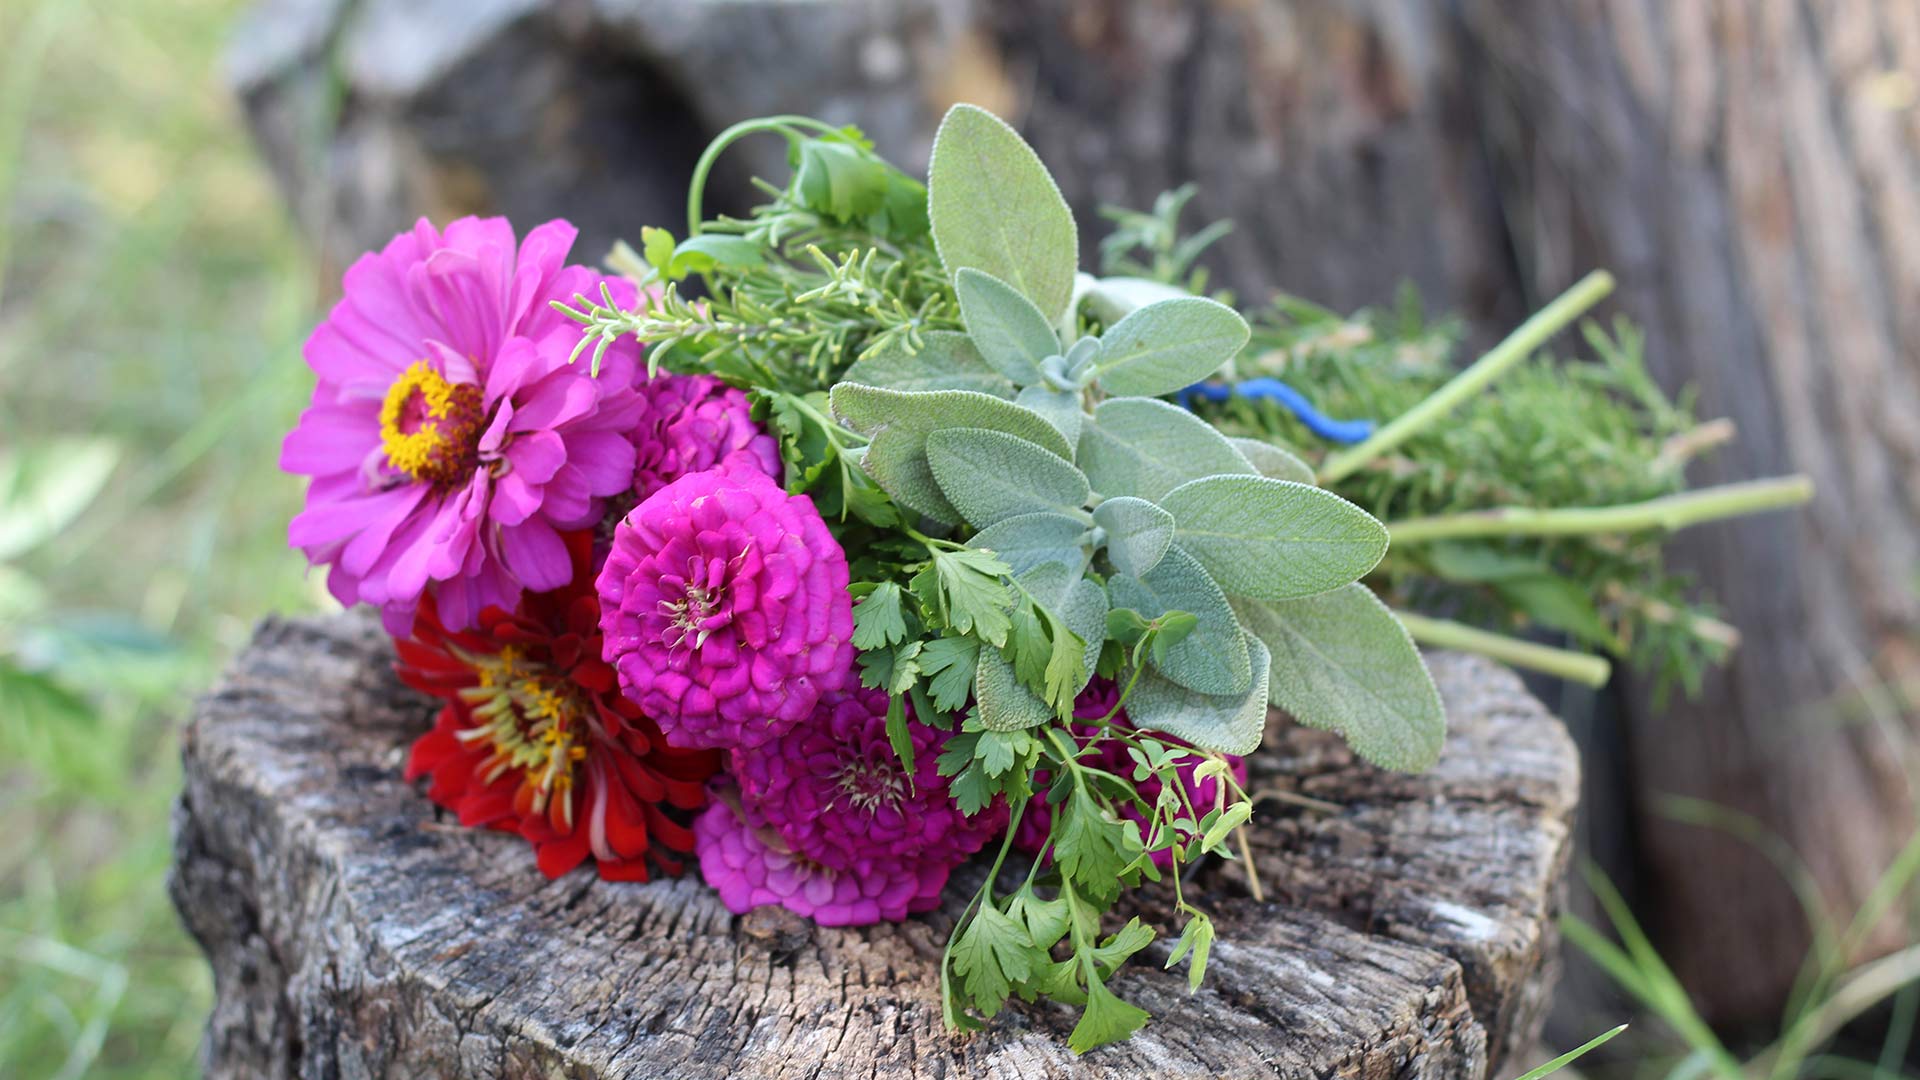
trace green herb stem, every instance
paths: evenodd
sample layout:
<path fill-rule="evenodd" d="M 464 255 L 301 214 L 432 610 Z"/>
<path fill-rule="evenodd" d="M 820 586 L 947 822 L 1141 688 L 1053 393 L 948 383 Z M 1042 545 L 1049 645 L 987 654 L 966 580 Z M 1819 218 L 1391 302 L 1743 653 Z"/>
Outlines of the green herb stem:
<path fill-rule="evenodd" d="M 688 187 L 688 236 L 700 235 L 703 217 L 702 202 L 708 175 L 722 152 L 734 142 L 749 135 L 761 132 L 779 132 L 791 136 L 791 127 L 805 127 L 825 133 L 837 133 L 840 129 L 817 119 L 798 115 L 779 115 L 752 119 L 735 124 L 724 130 L 710 142 L 697 162 Z"/>
<path fill-rule="evenodd" d="M 1322 467 L 1319 479 L 1323 487 L 1349 476 L 1369 462 L 1396 447 L 1447 414 L 1539 349 L 1545 342 L 1613 291 L 1614 279 L 1605 271 L 1594 271 L 1526 321 L 1499 344 L 1412 409 L 1394 419 L 1361 444 L 1330 457 Z"/>
<path fill-rule="evenodd" d="M 1414 639 L 1420 644 L 1481 654 L 1517 667 L 1540 671 L 1596 688 L 1605 684 L 1610 676 L 1611 665 L 1605 658 L 1585 653 L 1549 647 L 1453 622 L 1396 610 L 1396 615 Z"/>
<path fill-rule="evenodd" d="M 1439 540 L 1499 536 L 1557 536 L 1631 533 L 1652 529 L 1673 531 L 1704 522 L 1794 506 L 1807 502 L 1814 494 L 1813 482 L 1802 474 L 1698 489 L 1641 502 L 1607 507 L 1577 507 L 1546 509 L 1507 507 L 1387 523 L 1393 545 Z"/>

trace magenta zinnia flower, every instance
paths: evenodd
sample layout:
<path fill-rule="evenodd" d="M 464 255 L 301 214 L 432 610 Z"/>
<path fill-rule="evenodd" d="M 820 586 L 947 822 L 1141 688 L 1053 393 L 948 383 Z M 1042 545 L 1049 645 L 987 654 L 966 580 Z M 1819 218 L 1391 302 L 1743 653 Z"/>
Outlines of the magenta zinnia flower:
<path fill-rule="evenodd" d="M 1036 792 L 1028 803 L 1015 834 L 1014 846 L 1028 853 L 1038 853 L 1048 837 L 1052 821 L 1052 806 L 1047 802 L 1048 772 L 1040 769 L 1034 777 Z M 1092 723 L 1076 723 L 1072 728 L 1077 741 L 1084 745 L 1098 737 L 1097 753 L 1081 759 L 1091 767 L 1130 778 L 1136 765 L 1121 742 L 1100 736 L 1100 729 Z M 1092 722 L 1108 715 L 1120 699 L 1119 685 L 1108 679 L 1094 679 L 1075 701 L 1075 718 Z M 1186 760 L 1176 767 L 1187 800 L 1201 816 L 1216 805 L 1219 783 L 1215 778 L 1195 779 L 1199 758 Z M 1157 774 L 1150 774 L 1147 779 L 1134 785 L 1140 796 L 1150 804 L 1158 799 L 1164 787 Z M 1142 826 L 1142 840 L 1146 839 L 1144 818 L 1132 804 L 1118 805 L 1119 816 Z M 1248 776 L 1243 757 L 1227 756 L 1236 781 L 1244 785 Z M 1189 744 L 1162 732 L 1137 731 L 1168 745 L 1184 747 Z M 1162 849 L 1152 854 L 1153 863 L 1164 871 L 1172 866 L 1172 852 Z M 1124 709 L 1115 719 L 1117 725 L 1128 726 Z"/>
<path fill-rule="evenodd" d="M 751 420 L 751 406 L 745 393 L 711 376 L 667 375 L 650 380 L 642 389 L 647 404 L 634 433 L 637 455 L 632 488 L 636 499 L 642 500 L 683 476 L 721 466 L 746 466 L 778 481 L 784 474 L 776 441 Z"/>
<path fill-rule="evenodd" d="M 420 596 L 432 587 L 440 616 L 451 629 L 470 628 L 488 605 L 512 609 L 524 590 L 547 591 L 566 586 L 571 563 L 559 532 L 595 523 L 606 499 L 631 484 L 635 453 L 630 436 L 639 412 L 637 347 L 629 338 L 610 347 L 599 378 L 567 362 L 579 329 L 548 302 L 598 292 L 602 278 L 585 268 L 563 264 L 576 232 L 563 220 L 540 225 L 519 244 L 506 220 L 464 218 L 439 231 L 424 220 L 346 271 L 343 297 L 307 341 L 303 354 L 319 378 L 310 406 L 283 445 L 281 468 L 312 477 L 305 510 L 292 521 L 288 538 L 316 565 L 329 565 L 328 587 L 341 602 L 379 604 L 393 633 L 405 634 Z M 609 281 L 617 301 L 632 302 L 631 285 Z"/>
<path fill-rule="evenodd" d="M 946 868 L 909 863 L 874 865 L 861 874 L 834 870 L 792 853 L 753 813 L 717 800 L 694 822 L 693 831 L 702 874 L 729 910 L 739 915 L 759 906 L 779 904 L 824 926 L 849 926 L 903 920 L 908 914 L 937 908 L 948 875 Z"/>
<path fill-rule="evenodd" d="M 647 498 L 617 527 L 609 555 L 598 579 L 607 660 L 617 669 L 623 691 L 658 722 L 670 743 L 687 748 L 756 748 L 810 716 L 821 695 L 847 688 L 853 680 L 852 619 L 847 558 L 808 497 L 788 495 L 779 485 L 752 468 L 721 469 L 685 476 Z"/>
<path fill-rule="evenodd" d="M 887 696 L 876 690 L 858 689 L 824 697 L 811 718 L 757 751 L 733 753 L 732 769 L 747 804 L 798 854 L 834 869 L 870 872 L 870 867 L 912 865 L 944 872 L 978 851 L 1007 821 L 1002 803 L 968 818 L 957 808 L 935 763 L 948 735 L 908 718 L 915 768 L 909 775 L 891 746 L 886 729 Z"/>

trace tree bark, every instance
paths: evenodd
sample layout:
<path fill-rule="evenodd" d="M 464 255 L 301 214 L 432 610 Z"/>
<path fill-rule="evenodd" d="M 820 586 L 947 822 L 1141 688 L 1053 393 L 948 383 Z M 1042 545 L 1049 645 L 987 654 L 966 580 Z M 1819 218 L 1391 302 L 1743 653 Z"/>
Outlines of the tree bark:
<path fill-rule="evenodd" d="M 1160 972 L 1167 942 L 1156 943 L 1115 985 L 1156 1017 L 1136 1039 L 1076 1059 L 1066 1051 L 1069 1009 L 1014 1006 L 976 1037 L 943 1032 L 935 973 L 945 936 L 965 897 L 957 883 L 945 910 L 901 924 L 833 931 L 769 909 L 734 918 L 695 877 L 642 885 L 605 884 L 583 871 L 549 882 L 517 837 L 457 827 L 399 776 L 408 743 L 428 727 L 433 707 L 390 675 L 391 649 L 372 618 L 350 615 L 266 623 L 187 728 L 172 896 L 213 963 L 217 995 L 203 1050 L 210 1077 L 434 1075 L 614 1077 L 793 1076 L 1317 1076 L 1481 1078 L 1537 1035 L 1555 973 L 1556 926 L 1578 785 L 1577 756 L 1562 727 L 1504 670 L 1472 657 L 1433 657 L 1454 726 L 1439 766 L 1418 778 L 1358 766 L 1337 739 L 1277 721 L 1252 769 L 1258 786 L 1285 784 L 1341 808 L 1326 815 L 1263 799 L 1253 827 L 1255 861 L 1271 897 L 1259 904 L 1217 870 L 1195 882 L 1221 929 L 1206 987 L 1189 997 L 1182 972 Z M 1151 891 L 1140 913 L 1164 920 L 1172 897 Z"/>
<path fill-rule="evenodd" d="M 1098 204 L 1146 205 L 1161 188 L 1198 181 L 1193 220 L 1232 217 L 1238 226 L 1210 259 L 1218 281 L 1256 304 L 1277 286 L 1341 308 L 1385 302 L 1402 280 L 1491 339 L 1591 266 L 1611 267 L 1622 281 L 1615 306 L 1647 329 L 1649 361 L 1668 388 L 1697 384 L 1702 415 L 1736 420 L 1741 441 L 1696 468 L 1697 482 L 1806 470 L 1821 488 L 1812 511 L 1701 529 L 1678 538 L 1675 558 L 1724 604 L 1745 643 L 1697 700 L 1656 708 L 1638 685 L 1618 696 L 1625 783 L 1594 798 L 1598 829 L 1638 844 L 1638 895 L 1662 949 L 1713 1020 L 1772 1020 L 1802 957 L 1806 919 L 1775 866 L 1743 841 L 1668 818 L 1664 796 L 1680 793 L 1749 815 L 1806 859 L 1838 918 L 1852 912 L 1914 823 L 1915 707 L 1896 687 L 1918 685 L 1920 526 L 1920 118 L 1911 72 L 1920 69 L 1920 14 L 1912 5 L 1844 0 L 1551 0 L 1519 5 L 1488 0 L 1195 0 L 917 0 L 687 7 L 653 0 L 432 2 L 278 0 L 241 40 L 235 77 L 263 146 L 336 263 L 382 241 L 415 214 L 490 209 L 527 221 L 564 212 L 584 226 L 586 255 L 650 222 L 681 227 L 680 192 L 700 141 L 745 115 L 797 110 L 866 126 L 889 156 L 918 168 L 939 115 L 952 100 L 976 100 L 1016 120 L 1057 175 L 1081 219 L 1090 264 Z M 728 155 L 716 206 L 752 172 L 782 175 L 775 142 Z"/>
<path fill-rule="evenodd" d="M 1700 530 L 1678 538 L 1675 555 L 1713 588 L 1745 642 L 1700 698 L 1659 711 L 1632 694 L 1627 717 L 1641 810 L 1642 861 L 1659 896 L 1665 955 L 1719 1018 L 1765 1020 L 1798 970 L 1808 938 L 1805 915 L 1774 864 L 1745 843 L 1665 818 L 1661 798 L 1674 793 L 1755 817 L 1807 862 L 1842 926 L 1914 830 L 1914 708 L 1883 687 L 1914 684 L 1920 612 L 1920 361 L 1920 118 L 1909 73 L 1920 70 L 1920 10 L 1909 5 L 1775 0 L 1672 4 L 1613 1 L 1531 5 L 1469 4 L 1472 33 L 1487 57 L 1483 104 L 1523 281 L 1541 296 L 1559 290 L 1590 265 L 1612 266 L 1623 280 L 1619 306 L 1648 330 L 1650 362 L 1667 383 L 1697 385 L 1703 414 L 1734 419 L 1741 440 L 1700 469 L 1701 481 L 1806 471 L 1820 490 L 1811 510 Z M 1891 924 L 1878 944 L 1900 945 L 1907 937 Z"/>

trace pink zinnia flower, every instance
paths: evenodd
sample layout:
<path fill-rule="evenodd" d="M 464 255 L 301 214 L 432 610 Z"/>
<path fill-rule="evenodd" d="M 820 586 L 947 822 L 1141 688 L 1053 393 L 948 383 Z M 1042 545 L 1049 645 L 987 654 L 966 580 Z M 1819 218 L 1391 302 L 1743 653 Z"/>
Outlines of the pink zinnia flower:
<path fill-rule="evenodd" d="M 948 735 L 908 719 L 915 766 L 909 775 L 891 746 L 886 729 L 887 696 L 877 690 L 860 689 L 823 698 L 811 718 L 761 749 L 733 754 L 732 769 L 747 804 L 772 827 L 795 853 L 832 868 L 870 872 L 869 867 L 913 865 L 945 872 L 970 856 L 1004 829 L 1007 814 L 1001 803 L 968 818 L 957 808 L 935 763 Z"/>
<path fill-rule="evenodd" d="M 1036 794 L 1030 800 L 1015 833 L 1014 847 L 1031 854 L 1039 852 L 1047 838 L 1052 825 L 1052 808 L 1046 798 L 1049 775 L 1045 769 L 1035 773 Z M 1108 715 L 1119 701 L 1120 689 L 1112 680 L 1094 679 L 1075 701 L 1075 717 L 1092 722 Z M 1176 766 L 1188 801 L 1201 816 L 1217 804 L 1219 781 L 1213 777 L 1195 780 L 1199 758 L 1189 759 Z M 1131 779 L 1135 765 L 1125 746 L 1115 739 L 1101 738 L 1097 755 L 1083 759 L 1089 766 Z M 1146 780 L 1135 785 L 1142 799 L 1151 804 L 1159 797 L 1164 787 L 1156 774 L 1150 774 Z M 1132 804 L 1117 805 L 1119 815 L 1142 826 L 1142 839 L 1146 840 L 1145 819 Z M 1101 731 L 1092 723 L 1073 725 L 1074 735 L 1083 746 Z M 1244 786 L 1247 774 L 1243 757 L 1227 757 L 1236 780 Z M 1159 732 L 1138 731 L 1142 735 L 1172 746 L 1187 747 L 1184 741 Z M 1166 871 L 1172 864 L 1172 851 L 1160 850 L 1151 855 L 1155 865 Z M 1124 709 L 1115 719 L 1115 723 L 1126 725 Z"/>
<path fill-rule="evenodd" d="M 873 865 L 860 873 L 833 870 L 787 851 L 779 838 L 763 826 L 749 810 L 739 810 L 718 799 L 695 821 L 693 832 L 702 874 L 730 911 L 740 915 L 756 907 L 777 904 L 826 926 L 848 926 L 903 920 L 908 914 L 937 908 L 948 875 L 947 869 L 909 863 Z"/>
<path fill-rule="evenodd" d="M 683 477 L 645 499 L 618 527 L 598 581 L 607 660 L 615 666 L 624 692 L 658 722 L 670 742 L 686 748 L 758 748 L 808 717 L 823 694 L 847 688 L 853 681 L 852 619 L 847 558 L 808 497 L 791 495 L 753 468 L 718 469 Z"/>
<path fill-rule="evenodd" d="M 312 477 L 305 510 L 291 522 L 288 539 L 316 565 L 329 565 L 328 587 L 341 602 L 379 604 L 391 632 L 405 634 L 421 594 L 432 587 L 440 616 L 451 629 L 471 627 L 488 605 L 511 609 L 525 590 L 548 591 L 567 585 L 571 562 L 559 532 L 596 523 L 606 498 L 631 484 L 635 453 L 630 435 L 639 413 L 637 346 L 629 339 L 611 346 L 598 379 L 568 361 L 579 327 L 549 307 L 550 300 L 597 293 L 602 279 L 586 268 L 563 264 L 576 232 L 563 220 L 541 225 L 519 243 L 506 220 L 464 218 L 439 231 L 424 220 L 346 271 L 343 297 L 305 343 L 304 356 L 319 378 L 310 406 L 283 445 L 281 468 Z M 632 302 L 632 288 L 610 281 L 616 300 Z"/>
<path fill-rule="evenodd" d="M 647 403 L 634 435 L 637 451 L 632 489 L 637 500 L 643 500 L 680 477 L 720 466 L 745 466 L 778 481 L 784 476 L 777 441 L 753 422 L 747 394 L 711 376 L 666 374 L 645 383 L 642 393 Z"/>

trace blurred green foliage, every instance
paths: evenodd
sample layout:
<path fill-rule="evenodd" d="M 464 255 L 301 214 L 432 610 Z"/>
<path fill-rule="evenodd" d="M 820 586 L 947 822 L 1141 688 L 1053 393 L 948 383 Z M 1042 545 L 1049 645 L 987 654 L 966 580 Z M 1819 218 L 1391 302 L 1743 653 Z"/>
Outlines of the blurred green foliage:
<path fill-rule="evenodd" d="M 178 924 L 165 893 L 170 803 L 178 791 L 177 730 L 191 702 L 264 612 L 314 607 L 320 595 L 282 539 L 300 487 L 276 472 L 277 440 L 297 413 L 310 383 L 297 351 L 318 299 L 314 275 L 252 151 L 221 78 L 220 53 L 242 0 L 14 0 L 0 5 L 0 39 L 9 43 L 0 74 L 0 810 L 9 824 L 0 837 L 0 1076 L 189 1076 L 210 990 L 206 967 Z"/>

